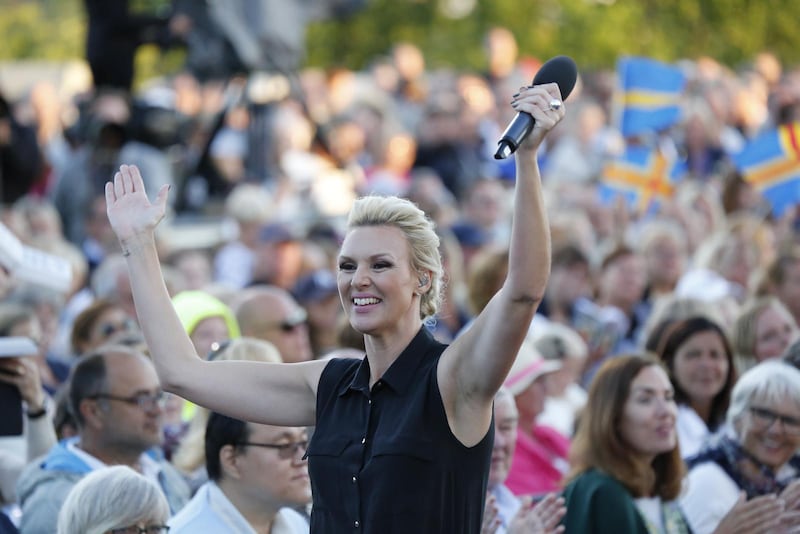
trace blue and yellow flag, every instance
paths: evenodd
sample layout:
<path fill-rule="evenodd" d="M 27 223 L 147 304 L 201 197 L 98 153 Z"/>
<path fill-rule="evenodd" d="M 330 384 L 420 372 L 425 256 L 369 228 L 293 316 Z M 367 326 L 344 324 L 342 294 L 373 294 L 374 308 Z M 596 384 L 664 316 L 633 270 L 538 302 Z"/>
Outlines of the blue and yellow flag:
<path fill-rule="evenodd" d="M 610 162 L 605 166 L 599 188 L 600 201 L 608 205 L 621 197 L 630 209 L 639 213 L 651 213 L 657 210 L 661 201 L 672 197 L 677 183 L 683 179 L 687 170 L 685 162 L 681 160 L 670 161 L 658 150 L 643 146 L 629 146 L 621 157 Z"/>
<path fill-rule="evenodd" d="M 781 216 L 785 211 L 800 202 L 800 124 L 792 123 L 764 133 L 752 140 L 737 154 L 733 157 L 734 163 L 746 182 L 752 185 L 771 204 L 774 215 Z"/>
<path fill-rule="evenodd" d="M 636 57 L 626 57 L 620 59 L 617 66 L 618 86 L 615 102 L 619 115 L 619 127 L 623 137 L 632 137 L 665 129 L 677 123 L 681 117 L 680 98 L 686 83 L 685 77 L 679 68 L 652 59 Z"/>

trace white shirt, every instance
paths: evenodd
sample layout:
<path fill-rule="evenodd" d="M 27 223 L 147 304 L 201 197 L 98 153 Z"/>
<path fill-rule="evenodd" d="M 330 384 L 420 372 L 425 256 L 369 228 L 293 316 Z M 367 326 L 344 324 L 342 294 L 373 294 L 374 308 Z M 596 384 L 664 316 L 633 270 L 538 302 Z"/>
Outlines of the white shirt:
<path fill-rule="evenodd" d="M 716 529 L 719 523 L 735 504 L 739 496 L 740 489 L 718 464 L 711 462 L 704 462 L 691 469 L 687 476 L 684 492 L 680 498 L 680 503 L 685 516 L 694 534 L 710 534 Z"/>
<path fill-rule="evenodd" d="M 685 405 L 679 405 L 676 423 L 676 430 L 682 458 L 685 459 L 697 453 L 701 448 L 706 439 L 711 435 L 706 424 L 692 407 Z"/>
<path fill-rule="evenodd" d="M 495 498 L 496 507 L 498 512 L 497 516 L 500 520 L 501 524 L 495 532 L 495 534 L 506 534 L 511 521 L 520 509 L 521 504 L 518 498 L 502 483 L 490 488 L 490 492 Z"/>
<path fill-rule="evenodd" d="M 255 530 L 212 480 L 200 487 L 189 503 L 168 522 L 171 534 L 256 534 Z M 276 516 L 269 534 L 309 534 L 309 524 L 303 516 L 289 508 L 282 508 Z"/>
<path fill-rule="evenodd" d="M 644 497 L 635 499 L 635 503 L 646 524 L 655 528 L 657 532 L 663 533 L 665 531 L 662 513 L 661 500 L 659 497 Z"/>
<path fill-rule="evenodd" d="M 537 422 L 542 425 L 549 426 L 557 430 L 563 435 L 570 438 L 574 433 L 575 420 L 578 413 L 585 405 L 587 397 L 586 391 L 579 385 L 575 383 L 571 383 L 567 387 L 563 395 L 559 397 L 547 397 L 545 401 L 543 412 L 537 418 Z"/>

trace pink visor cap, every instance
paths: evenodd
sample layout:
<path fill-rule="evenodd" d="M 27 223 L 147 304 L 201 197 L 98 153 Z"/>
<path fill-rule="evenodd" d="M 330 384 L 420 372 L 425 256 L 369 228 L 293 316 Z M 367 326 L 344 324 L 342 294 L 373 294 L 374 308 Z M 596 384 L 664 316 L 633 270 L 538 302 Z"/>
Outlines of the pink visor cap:
<path fill-rule="evenodd" d="M 538 378 L 542 376 L 559 370 L 562 366 L 560 361 L 552 360 L 548 360 L 542 357 L 527 339 L 523 343 L 507 378 L 504 383 L 505 387 L 510 390 L 513 395 L 519 395 L 524 391 Z"/>

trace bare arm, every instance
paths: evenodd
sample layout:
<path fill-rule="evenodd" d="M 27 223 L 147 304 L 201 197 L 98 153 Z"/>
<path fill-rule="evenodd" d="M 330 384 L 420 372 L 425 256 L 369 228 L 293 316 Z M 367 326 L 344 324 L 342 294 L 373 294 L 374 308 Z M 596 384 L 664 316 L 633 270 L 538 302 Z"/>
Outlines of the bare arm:
<path fill-rule="evenodd" d="M 543 200 L 537 157 L 538 148 L 546 135 L 564 116 L 563 106 L 558 110 L 551 110 L 548 103 L 553 99 L 561 99 L 557 84 L 546 84 L 522 90 L 515 100 L 515 109 L 530 113 L 535 119 L 535 127 L 516 153 L 517 175 L 515 189 L 513 222 L 509 253 L 509 272 L 503 287 L 492 299 L 476 319 L 471 328 L 452 344 L 443 354 L 438 371 L 439 384 L 452 429 L 462 441 L 474 443 L 485 431 L 490 421 L 492 398 L 505 379 L 526 334 L 536 309 L 542 298 L 549 275 L 551 250 L 550 233 Z"/>
<path fill-rule="evenodd" d="M 126 257 L 137 315 L 163 387 L 195 403 L 240 419 L 283 426 L 298 426 L 314 424 L 316 390 L 318 381 L 326 362 L 317 361 L 300 364 L 272 364 L 253 362 L 207 362 L 199 358 L 174 309 L 164 281 L 156 248 L 154 230 L 165 214 L 168 188 L 162 187 L 154 204 L 148 201 L 139 170 L 134 166 L 122 165 L 105 190 L 108 216 Z"/>

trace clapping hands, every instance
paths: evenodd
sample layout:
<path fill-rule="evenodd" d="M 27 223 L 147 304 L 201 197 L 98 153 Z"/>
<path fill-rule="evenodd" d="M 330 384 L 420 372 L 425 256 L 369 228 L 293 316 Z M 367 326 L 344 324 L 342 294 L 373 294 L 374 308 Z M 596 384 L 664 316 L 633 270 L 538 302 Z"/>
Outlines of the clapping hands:
<path fill-rule="evenodd" d="M 511 520 L 507 530 L 507 534 L 561 534 L 564 530 L 564 526 L 559 524 L 566 512 L 563 498 L 555 494 L 549 494 L 539 501 L 534 501 L 532 497 L 521 498 L 521 505 L 518 511 Z M 493 496 L 489 495 L 486 501 L 483 524 L 481 534 L 495 534 L 501 523 L 499 518 L 495 500 Z"/>

